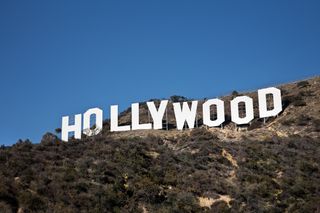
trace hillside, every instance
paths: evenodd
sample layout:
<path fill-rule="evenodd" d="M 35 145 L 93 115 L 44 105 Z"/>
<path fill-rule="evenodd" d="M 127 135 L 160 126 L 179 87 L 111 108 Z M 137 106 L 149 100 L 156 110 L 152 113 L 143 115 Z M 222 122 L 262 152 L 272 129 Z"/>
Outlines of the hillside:
<path fill-rule="evenodd" d="M 319 137 L 320 119 L 320 109 L 319 105 L 320 101 L 320 77 L 315 77 L 310 79 L 282 85 L 271 85 L 281 89 L 282 94 L 283 110 L 279 116 L 273 118 L 269 118 L 264 124 L 263 119 L 259 119 L 258 108 L 257 91 L 252 92 L 240 93 L 233 91 L 237 95 L 232 94 L 228 96 L 218 97 L 225 102 L 225 106 L 226 120 L 223 125 L 223 129 L 219 128 L 211 128 L 208 130 L 219 136 L 219 140 L 241 140 L 241 136 L 247 136 L 254 137 L 256 139 L 261 139 L 261 137 L 272 137 L 273 135 L 284 136 L 297 134 L 301 136 Z M 248 128 L 249 132 L 242 132 L 236 131 L 236 126 L 231 122 L 230 107 L 230 100 L 239 95 L 246 95 L 254 99 L 254 109 L 255 119 L 253 120 Z M 103 129 L 105 130 L 104 134 L 112 134 L 120 137 L 127 136 L 145 136 L 150 133 L 158 135 L 159 137 L 174 136 L 185 134 L 183 132 L 176 130 L 175 118 L 172 103 L 174 102 L 192 100 L 181 96 L 172 96 L 169 101 L 167 109 L 168 113 L 168 121 L 169 131 L 133 131 L 117 133 L 108 133 L 107 128 Z M 140 102 L 140 117 L 141 123 L 151 122 L 147 112 L 147 106 L 144 102 Z M 121 113 L 119 119 L 120 125 L 130 124 L 131 120 L 131 109 L 129 108 Z M 197 113 L 198 126 L 202 127 L 202 113 Z M 199 101 L 197 112 L 201 112 L 202 111 L 201 107 L 206 98 Z M 105 120 L 105 125 L 109 126 L 109 121 Z"/>
<path fill-rule="evenodd" d="M 19 141 L 11 147 L 2 146 L 0 150 L 0 212 L 162 212 L 320 212 L 320 206 L 320 91 L 320 77 L 278 86 L 282 91 L 284 111 L 279 115 L 264 122 L 260 119 L 255 119 L 248 128 L 239 132 L 234 124 L 227 120 L 223 128 L 204 128 L 201 124 L 201 117 L 197 118 L 199 127 L 192 130 L 176 131 L 175 127 L 172 108 L 168 110 L 168 122 L 169 130 L 158 130 L 121 132 L 111 133 L 106 127 L 101 134 L 79 140 L 71 139 L 68 143 L 62 142 L 52 133 L 45 134 L 40 144 L 33 144 L 29 141 Z M 121 114 L 120 124 L 130 123 L 130 108 Z M 148 121 L 147 111 L 141 110 L 142 123 Z M 187 100 L 183 97 L 173 96 L 172 101 Z M 256 104 L 256 93 L 244 93 L 254 98 Z M 234 95 L 222 97 L 227 103 Z M 227 105 L 227 117 L 231 117 Z M 141 108 L 147 109 L 143 102 Z M 257 107 L 255 103 L 255 114 L 257 114 Z M 105 126 L 110 125 L 105 120 Z"/>

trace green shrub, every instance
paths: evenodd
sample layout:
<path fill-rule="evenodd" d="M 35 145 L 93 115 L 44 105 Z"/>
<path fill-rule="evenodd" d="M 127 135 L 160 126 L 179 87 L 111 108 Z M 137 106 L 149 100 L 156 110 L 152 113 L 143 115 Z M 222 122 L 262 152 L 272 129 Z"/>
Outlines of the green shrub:
<path fill-rule="evenodd" d="M 211 132 L 204 128 L 194 128 L 196 129 L 192 129 L 191 133 L 190 131 L 190 136 L 193 141 L 198 141 L 213 140 L 217 139 L 217 136 L 215 135 Z"/>
<path fill-rule="evenodd" d="M 310 86 L 309 82 L 307 81 L 301 81 L 297 83 L 297 86 L 300 88 L 304 88 Z"/>

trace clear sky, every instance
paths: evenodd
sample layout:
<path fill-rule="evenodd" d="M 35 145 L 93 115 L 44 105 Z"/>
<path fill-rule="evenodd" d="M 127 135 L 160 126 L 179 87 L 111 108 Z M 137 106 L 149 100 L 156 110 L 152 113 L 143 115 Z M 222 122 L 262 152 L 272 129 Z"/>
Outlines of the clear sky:
<path fill-rule="evenodd" d="M 312 0 L 305 1 L 299 0 L 242 1 L 216 0 L 201 1 L 179 0 L 140 0 L 86 1 L 77 0 L 31 1 L 1 0 L 0 5 L 0 120 L 0 144 L 13 144 L 20 138 L 24 139 L 28 138 L 37 143 L 44 133 L 61 126 L 61 116 L 86 112 L 88 108 L 99 107 L 104 110 L 105 118 L 109 117 L 109 108 L 111 104 L 119 104 L 121 110 L 127 107 L 133 102 L 144 101 L 153 98 L 165 98 L 175 94 L 194 98 L 213 97 L 229 93 L 233 90 L 253 90 L 264 87 L 306 78 L 320 74 L 320 1 Z"/>

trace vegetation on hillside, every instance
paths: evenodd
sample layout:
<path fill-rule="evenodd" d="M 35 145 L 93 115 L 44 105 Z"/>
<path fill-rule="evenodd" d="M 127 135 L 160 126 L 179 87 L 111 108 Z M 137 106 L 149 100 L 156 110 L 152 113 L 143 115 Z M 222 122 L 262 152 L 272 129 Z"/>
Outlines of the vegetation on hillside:
<path fill-rule="evenodd" d="M 287 138 L 274 137 L 260 141 L 252 141 L 246 138 L 241 142 L 220 142 L 216 136 L 201 127 L 182 137 L 168 141 L 151 135 L 144 138 L 139 137 L 116 139 L 99 135 L 79 141 L 75 140 L 67 143 L 63 143 L 53 136 L 49 134 L 44 137 L 41 144 L 33 144 L 29 141 L 21 141 L 11 147 L 1 147 L 0 154 L 0 206 L 1 212 L 15 212 L 19 210 L 25 212 L 191 212 L 282 212 L 287 211 L 312 212 L 319 211 L 320 195 L 320 178 L 319 165 L 320 159 L 319 140 L 294 136 Z M 224 196 L 229 200 L 218 199 Z"/>
<path fill-rule="evenodd" d="M 169 131 L 136 131 L 112 133 L 108 130 L 109 120 L 104 121 L 104 129 L 99 135 L 78 140 L 72 139 L 67 143 L 61 141 L 54 134 L 46 133 L 39 144 L 33 144 L 28 140 L 24 141 L 20 140 L 11 147 L 0 146 L 0 212 L 17 212 L 21 213 L 36 212 L 68 213 L 79 212 L 141 212 L 145 213 L 188 212 L 320 212 L 320 113 L 319 109 L 320 91 L 320 76 L 304 81 L 280 86 L 282 92 L 283 110 L 279 116 L 264 120 L 257 118 L 257 107 L 255 103 L 255 118 L 244 132 L 237 132 L 234 124 L 230 122 L 230 108 L 228 104 L 232 97 L 240 93 L 235 91 L 229 96 L 222 98 L 226 104 L 226 120 L 223 125 L 224 129 L 216 128 L 208 130 L 202 127 L 193 130 L 175 131 L 175 127 L 172 107 L 168 109 L 168 123 Z M 120 124 L 130 124 L 131 109 L 129 108 L 120 114 Z M 149 120 L 146 104 L 142 103 L 140 116 L 142 123 Z M 170 102 L 191 101 L 183 96 L 171 96 Z M 257 95 L 245 93 L 251 97 L 257 102 Z M 56 128 L 56 134 L 60 133 L 62 129 Z"/>

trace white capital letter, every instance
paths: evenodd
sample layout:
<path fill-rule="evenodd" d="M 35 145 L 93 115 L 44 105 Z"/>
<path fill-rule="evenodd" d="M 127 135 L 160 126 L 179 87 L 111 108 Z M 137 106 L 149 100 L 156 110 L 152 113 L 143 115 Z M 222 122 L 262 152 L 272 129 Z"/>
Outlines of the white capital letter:
<path fill-rule="evenodd" d="M 208 126 L 211 127 L 218 126 L 222 124 L 225 120 L 224 103 L 222 100 L 218 99 L 208 99 L 203 105 L 203 123 Z M 210 107 L 211 105 L 215 105 L 217 110 L 217 117 L 214 121 L 210 119 Z"/>
<path fill-rule="evenodd" d="M 118 126 L 118 105 L 111 105 L 110 116 L 110 121 L 111 119 L 110 124 L 111 122 L 110 126 L 110 130 L 111 132 L 116 131 L 126 131 L 130 130 L 130 125 L 120 126 Z"/>
<path fill-rule="evenodd" d="M 74 132 L 74 137 L 77 139 L 81 139 L 81 119 L 82 115 L 80 114 L 76 114 L 75 117 L 74 125 L 69 125 L 69 116 L 63 116 L 62 119 L 62 129 L 61 136 L 62 140 L 68 142 L 68 141 L 69 135 L 68 137 L 69 132 Z"/>
<path fill-rule="evenodd" d="M 190 109 L 187 102 L 183 102 L 183 108 L 181 111 L 181 107 L 180 103 L 173 103 L 175 116 L 176 118 L 177 128 L 178 130 L 182 130 L 185 122 L 186 120 L 188 124 L 188 126 L 190 129 L 194 128 L 196 114 L 198 101 L 192 101 L 191 111 Z"/>
<path fill-rule="evenodd" d="M 253 105 L 253 101 L 252 98 L 245 96 L 241 96 L 236 98 L 231 101 L 231 119 L 234 123 L 239 124 L 246 124 L 250 122 L 250 121 L 254 119 Z M 239 113 L 239 109 L 238 109 L 240 101 L 245 103 L 245 109 L 246 115 L 244 118 L 240 118 Z"/>
<path fill-rule="evenodd" d="M 281 93 L 280 89 L 275 88 L 273 87 L 269 87 L 271 88 L 267 88 L 258 90 L 259 111 L 260 118 L 268 117 L 272 116 L 276 116 L 278 114 L 282 111 L 282 106 Z M 273 98 L 273 107 L 275 107 L 271 110 L 268 110 L 267 107 L 267 94 L 272 94 Z"/>
<path fill-rule="evenodd" d="M 97 108 L 91 108 L 84 113 L 83 120 L 83 133 L 88 136 L 96 135 L 101 132 L 103 125 L 103 112 L 101 109 Z M 90 120 L 91 115 L 95 115 L 95 129 L 91 130 L 90 127 L 91 127 Z"/>
<path fill-rule="evenodd" d="M 131 115 L 132 123 L 132 130 L 139 130 L 139 129 L 141 130 L 150 129 L 152 128 L 152 124 L 151 123 L 141 124 L 140 125 L 139 118 L 139 103 L 133 103 L 131 106 L 132 111 Z"/>
<path fill-rule="evenodd" d="M 168 101 L 169 100 L 164 100 L 160 102 L 160 105 L 158 111 L 156 108 L 154 102 L 147 102 L 147 105 L 150 112 L 151 116 L 153 120 L 153 129 L 162 129 L 162 121 L 166 108 Z"/>

